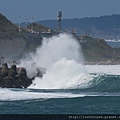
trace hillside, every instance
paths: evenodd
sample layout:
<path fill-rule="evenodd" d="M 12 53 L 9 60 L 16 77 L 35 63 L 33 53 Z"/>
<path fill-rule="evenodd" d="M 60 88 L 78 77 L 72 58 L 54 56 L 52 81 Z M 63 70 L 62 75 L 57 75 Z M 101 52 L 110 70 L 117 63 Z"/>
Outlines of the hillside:
<path fill-rule="evenodd" d="M 114 15 L 104 16 L 97 17 L 93 17 L 87 18 L 89 17 L 83 18 L 66 19 L 63 19 L 62 22 L 62 29 L 63 31 L 66 30 L 66 29 L 71 31 L 73 29 L 77 29 L 78 34 L 82 35 L 84 34 L 88 35 L 88 34 L 93 37 L 103 38 L 112 39 L 120 39 L 120 15 L 116 15 L 112 14 Z M 43 21 L 39 21 L 38 23 L 49 27 L 53 29 L 56 29 L 57 27 L 57 21 L 55 20 L 45 20 Z"/>
<path fill-rule="evenodd" d="M 27 26 L 27 29 L 31 30 L 32 27 L 33 31 L 42 32 L 46 32 L 51 31 L 51 29 L 47 27 L 40 24 L 34 23 L 30 24 Z"/>
<path fill-rule="evenodd" d="M 0 13 L 0 38 L 4 38 L 9 37 L 9 38 L 17 36 L 19 36 L 18 31 L 18 27 L 16 26 L 3 15 Z"/>
<path fill-rule="evenodd" d="M 101 62 L 106 63 L 104 62 L 109 63 L 113 62 L 115 63 L 120 62 L 120 55 L 119 53 L 120 49 L 114 49 L 110 46 L 102 39 L 89 37 L 90 36 L 82 36 L 83 38 L 83 42 L 84 40 L 87 41 L 86 46 L 84 47 L 82 47 L 83 54 L 86 62 Z"/>
<path fill-rule="evenodd" d="M 18 29 L 15 25 L 4 16 L 0 13 L 0 32 L 14 31 L 17 31 Z"/>
<path fill-rule="evenodd" d="M 0 16 L 0 52 L 0 56 L 4 56 L 5 58 L 9 56 L 9 59 L 11 56 L 11 59 L 19 58 L 20 59 L 24 54 L 25 53 L 31 52 L 35 52 L 37 46 L 43 45 L 42 44 L 43 37 L 49 37 L 56 34 L 52 31 L 51 29 L 52 33 L 49 32 L 49 27 L 45 27 L 44 25 L 39 25 L 35 23 L 28 25 L 27 28 L 22 29 L 22 31 L 20 32 L 18 32 L 18 27 L 17 27 L 4 16 L 1 13 Z M 86 44 L 82 44 L 82 48 L 83 54 L 85 58 L 86 63 L 89 62 L 101 62 L 99 61 L 110 63 L 110 61 L 115 62 L 115 63 L 120 61 L 120 49 L 114 49 L 109 46 L 103 39 L 95 38 L 83 35 L 81 36 L 77 36 L 78 41 L 80 41 L 82 37 L 82 41 L 86 41 Z M 40 34 L 31 33 L 31 31 L 28 32 L 26 29 L 31 30 L 31 25 L 32 25 L 34 31 L 38 31 Z M 48 33 L 44 33 L 45 32 L 47 32 L 48 30 Z M 72 25 L 76 24 L 74 23 L 75 24 L 70 24 Z M 43 32 L 41 34 L 40 32 Z M 53 25 L 52 23 L 51 25 Z M 16 49 L 17 47 L 17 51 Z M 66 24 L 67 26 L 67 23 Z M 86 28 L 87 30 L 87 27 Z"/>

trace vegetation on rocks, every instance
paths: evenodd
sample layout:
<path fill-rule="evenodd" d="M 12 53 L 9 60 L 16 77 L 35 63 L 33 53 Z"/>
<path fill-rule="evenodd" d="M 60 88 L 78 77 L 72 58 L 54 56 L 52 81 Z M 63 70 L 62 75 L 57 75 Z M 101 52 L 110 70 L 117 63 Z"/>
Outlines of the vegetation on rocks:
<path fill-rule="evenodd" d="M 36 23 L 31 23 L 33 24 L 29 24 L 27 27 L 27 29 L 31 30 L 32 27 L 33 31 L 42 32 L 47 32 L 51 29 L 49 28 L 44 26 Z"/>
<path fill-rule="evenodd" d="M 48 30 L 51 30 L 53 36 L 54 34 L 54 32 L 49 28 L 42 25 L 36 24 L 38 23 L 33 23 L 27 26 L 28 27 L 21 30 L 23 31 L 19 32 L 18 29 L 18 27 L 16 26 L 11 22 L 4 16 L 1 13 L 0 16 L 0 40 L 4 38 L 7 38 L 4 40 L 11 40 L 12 38 L 21 37 L 26 41 L 26 46 L 24 52 L 35 52 L 36 48 L 42 44 L 42 34 L 39 34 L 39 33 L 44 32 L 51 32 Z M 86 45 L 82 47 L 83 54 L 85 58 L 85 61 L 92 62 L 109 61 L 119 61 L 120 57 L 120 49 L 115 49 L 109 46 L 103 39 L 95 38 L 84 35 L 85 36 L 81 36 L 81 39 L 78 40 L 86 41 Z M 108 17 L 103 17 L 98 19 L 105 19 L 103 20 L 110 18 L 109 15 Z M 111 16 L 115 19 L 116 19 L 120 16 L 113 16 L 115 15 Z M 74 26 L 74 22 L 72 23 L 68 25 L 72 25 L 71 24 Z M 31 31 L 31 27 L 32 29 L 34 31 Z M 107 27 L 110 27 L 108 24 Z M 95 18 L 93 19 L 97 19 L 99 18 Z M 87 22 L 86 24 L 83 25 L 87 25 Z M 38 32 L 38 33 L 37 35 L 36 32 Z M 102 27 L 101 30 L 103 30 Z M 104 23 L 104 25 L 103 28 L 105 25 Z"/>
<path fill-rule="evenodd" d="M 21 37 L 22 35 L 23 34 L 19 33 L 18 29 L 19 28 L 10 21 L 3 15 L 0 13 L 0 38 L 7 38 L 11 39 L 15 37 Z"/>
<path fill-rule="evenodd" d="M 105 40 L 97 38 L 93 38 L 88 36 L 82 36 L 83 38 L 83 42 L 84 40 L 88 43 L 86 43 L 86 47 L 82 47 L 83 54 L 85 58 L 86 61 L 93 62 L 108 61 L 118 61 L 120 58 L 119 52 L 120 50 L 118 49 L 116 50 L 114 49 L 105 42 Z"/>

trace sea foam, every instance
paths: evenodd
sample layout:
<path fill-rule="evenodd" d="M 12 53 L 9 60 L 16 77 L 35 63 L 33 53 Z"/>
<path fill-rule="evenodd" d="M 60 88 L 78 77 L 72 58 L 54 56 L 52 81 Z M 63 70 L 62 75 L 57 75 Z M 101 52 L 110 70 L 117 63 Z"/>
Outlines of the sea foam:
<path fill-rule="evenodd" d="M 29 54 L 27 58 L 21 61 L 21 65 L 26 67 L 29 75 L 34 71 L 35 71 L 36 67 L 42 67 L 47 69 L 42 79 L 38 77 L 34 80 L 34 83 L 28 88 L 47 89 L 58 89 L 69 88 L 73 88 L 77 86 L 85 87 L 90 80 L 90 76 L 87 72 L 83 64 L 84 62 L 84 60 L 81 49 L 80 44 L 72 35 L 66 34 L 59 34 L 61 35 L 50 37 L 52 38 L 44 38 L 42 46 L 37 48 L 36 53 L 32 54 Z M 35 63 L 33 68 L 31 65 L 32 64 Z"/>

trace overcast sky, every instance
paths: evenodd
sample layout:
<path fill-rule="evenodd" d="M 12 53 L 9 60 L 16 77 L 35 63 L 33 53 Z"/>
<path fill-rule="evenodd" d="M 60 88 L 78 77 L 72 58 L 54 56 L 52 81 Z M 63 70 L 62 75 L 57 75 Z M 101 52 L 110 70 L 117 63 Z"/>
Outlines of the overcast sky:
<path fill-rule="evenodd" d="M 7 18 L 13 22 L 18 22 L 19 16 L 22 15 L 21 21 L 25 21 L 27 17 L 29 20 L 30 21 L 32 17 L 34 17 L 33 21 L 48 20 L 55 20 L 57 17 L 57 11 L 62 11 L 63 15 L 62 19 L 63 18 L 64 19 L 71 18 L 69 19 L 76 18 L 93 17 L 100 16 L 116 14 L 120 14 L 120 0 L 0 0 L 0 12 L 6 16 Z"/>

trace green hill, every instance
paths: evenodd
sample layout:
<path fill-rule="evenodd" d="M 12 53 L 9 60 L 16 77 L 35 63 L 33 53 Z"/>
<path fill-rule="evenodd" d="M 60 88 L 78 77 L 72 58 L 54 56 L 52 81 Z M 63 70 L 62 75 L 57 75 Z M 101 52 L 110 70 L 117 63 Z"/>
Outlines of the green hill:
<path fill-rule="evenodd" d="M 11 37 L 18 36 L 18 27 L 16 26 L 3 15 L 0 13 L 0 38 L 4 38 L 9 37 L 10 38 Z"/>
<path fill-rule="evenodd" d="M 18 27 L 17 27 L 4 16 L 1 13 L 0 16 L 0 34 L 1 56 L 3 51 L 3 56 L 5 52 L 4 50 L 6 45 L 6 51 L 7 55 L 5 56 L 11 55 L 11 49 L 14 54 L 13 55 L 17 54 L 18 56 L 23 55 L 24 52 L 35 52 L 36 48 L 42 44 L 43 36 L 41 35 L 44 35 L 44 37 L 48 34 L 49 34 L 49 30 L 51 30 L 53 34 L 51 35 L 55 35 L 53 31 L 49 28 L 42 25 L 37 25 L 39 24 L 33 23 L 31 24 L 27 26 L 27 29 L 23 28 L 21 32 L 18 32 Z M 77 38 L 79 39 L 77 40 L 81 40 L 82 37 L 82 41 L 86 41 L 86 44 L 82 44 L 82 49 L 84 57 L 86 62 L 101 62 L 99 61 L 107 62 L 113 61 L 111 62 L 119 62 L 120 60 L 120 49 L 114 49 L 109 46 L 103 39 L 95 38 L 87 36 L 83 36 L 83 35 L 79 38 L 81 39 Z M 29 32 L 28 34 L 26 30 L 32 30 L 31 29 L 31 25 L 32 25 L 34 31 L 36 31 L 40 33 L 41 34 L 36 34 Z M 19 48 L 19 53 L 17 53 L 18 49 L 16 52 L 16 46 L 18 46 L 17 49 Z M 48 33 L 43 34 L 40 32 L 48 32 Z M 75 23 L 71 24 L 74 25 L 74 24 Z M 9 51 L 8 49 L 9 46 Z M 104 30 L 103 31 L 104 33 Z M 3 42 L 4 41 L 6 42 Z"/>
<path fill-rule="evenodd" d="M 0 32 L 14 31 L 18 31 L 18 27 L 17 27 L 10 21 L 4 16 L 0 13 Z"/>
<path fill-rule="evenodd" d="M 35 23 L 29 24 L 27 27 L 30 31 L 32 27 L 33 31 L 42 32 L 48 32 L 50 29 L 51 31 L 51 29 L 40 24 Z"/>
<path fill-rule="evenodd" d="M 63 19 L 61 25 L 62 23 L 62 27 L 61 27 L 63 31 L 66 30 L 66 29 L 71 31 L 73 29 L 77 29 L 78 34 L 82 35 L 85 34 L 83 35 L 87 34 L 86 35 L 88 34 L 93 37 L 103 38 L 114 39 L 120 39 L 120 15 L 118 14 L 112 14 L 114 15 L 109 15 L 97 17 L 91 17 L 81 18 L 67 19 Z M 44 21 L 39 21 L 38 23 L 49 27 L 53 29 L 56 29 L 57 27 L 57 20 L 42 20 Z"/>
<path fill-rule="evenodd" d="M 82 36 L 84 42 L 85 39 L 86 43 L 87 41 L 86 46 L 82 47 L 83 54 L 85 59 L 85 61 L 92 62 L 101 62 L 99 61 L 104 62 L 113 62 L 111 63 L 116 62 L 120 62 L 120 49 L 114 49 L 105 42 L 105 40 L 97 38 L 93 38 L 88 36 Z"/>

